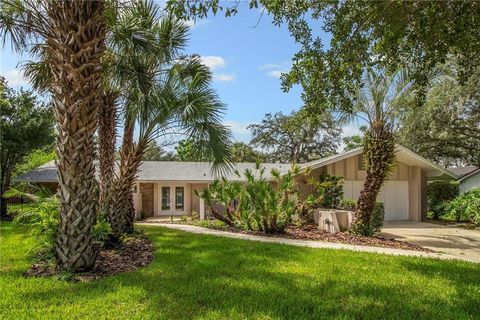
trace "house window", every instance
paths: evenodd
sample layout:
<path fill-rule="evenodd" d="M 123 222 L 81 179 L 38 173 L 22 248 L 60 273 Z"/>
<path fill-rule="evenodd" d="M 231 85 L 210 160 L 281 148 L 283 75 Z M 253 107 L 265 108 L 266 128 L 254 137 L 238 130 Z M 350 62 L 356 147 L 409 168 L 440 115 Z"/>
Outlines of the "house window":
<path fill-rule="evenodd" d="M 357 157 L 358 164 L 357 167 L 358 165 L 358 170 L 365 170 L 365 166 L 363 154 L 359 154 Z"/>
<path fill-rule="evenodd" d="M 181 211 L 185 210 L 184 209 L 184 187 L 176 187 L 175 190 L 175 209 Z"/>
<path fill-rule="evenodd" d="M 161 209 L 164 210 L 170 210 L 170 187 L 162 187 L 161 192 Z"/>

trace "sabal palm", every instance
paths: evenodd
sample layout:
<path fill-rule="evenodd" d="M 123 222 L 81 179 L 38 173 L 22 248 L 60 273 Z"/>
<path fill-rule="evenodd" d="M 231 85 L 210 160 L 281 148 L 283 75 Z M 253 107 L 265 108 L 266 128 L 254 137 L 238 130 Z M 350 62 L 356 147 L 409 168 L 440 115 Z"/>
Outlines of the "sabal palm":
<path fill-rule="evenodd" d="M 151 29 L 156 30 L 161 41 L 158 52 L 154 55 L 142 52 L 124 56 L 122 61 L 115 66 L 115 73 L 119 74 L 122 87 L 129 87 L 128 91 L 122 98 L 123 103 L 122 108 L 124 123 L 124 135 L 120 155 L 119 172 L 113 186 L 111 215 L 113 224 L 117 225 L 116 234 L 132 230 L 134 216 L 131 193 L 143 155 L 152 141 L 161 136 L 180 134 L 192 139 L 195 145 L 195 152 L 213 159 L 213 165 L 228 164 L 230 160 L 230 131 L 222 125 L 221 118 L 224 107 L 211 87 L 211 74 L 208 68 L 202 64 L 198 57 L 190 56 L 182 56 L 178 53 L 185 46 L 188 29 L 183 22 L 167 16 L 157 22 L 154 20 L 146 21 L 153 24 Z M 134 143 L 133 132 L 138 131 L 138 139 Z"/>
<path fill-rule="evenodd" d="M 52 76 L 51 84 L 48 88 L 52 96 L 57 124 L 57 152 L 59 159 L 57 163 L 59 179 L 60 219 L 56 250 L 58 267 L 75 271 L 84 270 L 92 268 L 96 259 L 97 251 L 94 246 L 93 227 L 96 215 L 96 185 L 93 161 L 95 155 L 94 134 L 97 128 L 97 113 L 99 101 L 101 78 L 100 60 L 104 54 L 105 24 L 105 9 L 103 1 L 81 0 L 73 1 L 3 0 L 0 14 L 0 30 L 3 36 L 9 36 L 17 50 L 36 50 L 45 56 L 45 68 L 49 69 Z"/>
<path fill-rule="evenodd" d="M 364 86 L 358 89 L 354 98 L 355 106 L 354 115 L 361 118 L 368 123 L 369 127 L 365 134 L 363 152 L 366 176 L 357 204 L 355 220 L 351 231 L 368 237 L 378 230 L 373 230 L 371 223 L 376 200 L 381 188 L 388 177 L 395 163 L 395 140 L 394 131 L 398 114 L 403 104 L 411 95 L 411 87 L 407 72 L 403 70 L 394 73 L 370 70 L 365 74 Z"/>

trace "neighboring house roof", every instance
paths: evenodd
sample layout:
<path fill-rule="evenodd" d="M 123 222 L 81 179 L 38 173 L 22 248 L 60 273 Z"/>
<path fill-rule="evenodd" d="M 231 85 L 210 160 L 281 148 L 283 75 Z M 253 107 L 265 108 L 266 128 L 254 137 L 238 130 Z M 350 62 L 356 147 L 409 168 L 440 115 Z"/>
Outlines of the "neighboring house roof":
<path fill-rule="evenodd" d="M 207 182 L 215 179 L 211 163 L 207 162 L 189 162 L 167 161 L 144 161 L 140 167 L 138 181 L 176 181 Z M 458 177 L 455 173 L 436 165 L 415 153 L 397 144 L 396 148 L 397 160 L 411 166 L 418 166 L 425 170 L 427 176 L 433 176 L 445 174 L 457 179 Z M 15 181 L 24 182 L 57 182 L 57 176 L 55 164 L 51 161 L 27 173 L 17 177 Z M 303 168 L 310 168 L 315 169 L 350 157 L 362 153 L 362 148 L 353 150 L 300 165 Z M 245 181 L 243 173 L 245 169 L 251 169 L 255 173 L 259 173 L 255 170 L 256 164 L 252 163 L 236 163 L 231 171 L 225 173 L 224 175 L 228 180 L 239 181 Z M 265 177 L 270 178 L 271 169 L 277 169 L 282 173 L 286 173 L 292 164 L 267 163 L 261 164 L 265 169 Z M 235 170 L 240 173 L 240 178 L 235 174 Z"/>
<path fill-rule="evenodd" d="M 138 181 L 188 181 L 195 182 L 212 181 L 216 178 L 213 170 L 212 172 L 212 164 L 208 162 L 189 162 L 167 161 L 145 161 L 141 163 Z M 25 174 L 18 176 L 15 180 L 19 182 L 58 182 L 55 162 L 51 161 Z M 228 179 L 234 181 L 245 181 L 244 174 L 245 169 L 251 169 L 254 173 L 258 174 L 255 163 L 236 163 L 231 170 L 222 175 Z M 264 176 L 270 179 L 272 169 L 277 169 L 282 173 L 286 173 L 292 164 L 262 163 L 265 170 Z M 236 171 L 240 172 L 240 177 L 234 172 Z"/>
<path fill-rule="evenodd" d="M 474 170 L 469 173 L 462 176 L 459 180 L 459 182 L 461 182 L 478 174 L 480 174 L 480 168 L 478 168 Z"/>
<path fill-rule="evenodd" d="M 463 177 L 472 173 L 479 170 L 480 168 L 477 167 L 473 165 L 468 165 L 470 166 L 458 167 L 454 167 L 448 168 L 451 172 L 455 173 L 459 178 L 463 178 Z"/>
<path fill-rule="evenodd" d="M 456 179 L 459 177 L 456 174 L 447 169 L 441 167 L 426 159 L 412 151 L 402 146 L 397 144 L 395 148 L 396 153 L 397 161 L 404 163 L 410 166 L 418 166 L 425 170 L 427 176 L 438 176 L 444 174 Z M 359 148 L 321 159 L 300 165 L 303 167 L 309 167 L 313 169 L 325 166 L 333 163 L 362 153 L 362 148 Z"/>

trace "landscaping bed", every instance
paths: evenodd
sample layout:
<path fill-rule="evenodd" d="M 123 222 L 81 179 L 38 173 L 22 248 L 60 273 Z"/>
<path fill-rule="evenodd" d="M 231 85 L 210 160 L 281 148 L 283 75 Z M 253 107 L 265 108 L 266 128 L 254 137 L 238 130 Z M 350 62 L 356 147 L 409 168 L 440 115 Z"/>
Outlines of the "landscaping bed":
<path fill-rule="evenodd" d="M 123 245 L 119 248 L 101 248 L 93 270 L 75 275 L 71 280 L 76 281 L 88 281 L 124 272 L 132 271 L 147 265 L 153 260 L 153 245 L 149 239 L 144 236 L 135 236 L 124 241 Z M 43 260 L 34 264 L 24 275 L 30 277 L 55 276 L 60 275 L 51 261 Z"/>
<path fill-rule="evenodd" d="M 220 221 L 212 220 L 196 220 L 183 219 L 179 220 L 162 220 L 161 223 L 181 224 L 185 224 L 225 231 L 264 236 L 302 240 L 323 241 L 356 245 L 391 248 L 407 250 L 411 250 L 427 252 L 434 252 L 433 250 L 410 243 L 382 236 L 365 237 L 357 236 L 345 232 L 341 232 L 334 234 L 321 230 L 316 225 L 312 224 L 303 226 L 291 225 L 287 226 L 284 233 L 267 235 L 262 232 L 242 230 L 230 227 Z"/>

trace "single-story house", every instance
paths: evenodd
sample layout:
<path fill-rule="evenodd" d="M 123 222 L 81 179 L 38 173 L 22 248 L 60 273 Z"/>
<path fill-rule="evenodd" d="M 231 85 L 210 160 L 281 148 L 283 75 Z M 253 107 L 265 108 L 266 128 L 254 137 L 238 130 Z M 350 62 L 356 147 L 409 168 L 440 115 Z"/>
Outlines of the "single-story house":
<path fill-rule="evenodd" d="M 202 199 L 196 197 L 195 190 L 202 190 L 215 180 L 210 163 L 206 162 L 146 161 L 141 164 L 139 176 L 133 194 L 136 212 L 143 212 L 144 217 L 180 215 L 190 214 L 194 211 L 199 213 L 201 217 L 205 215 L 205 206 Z M 419 221 L 425 218 L 427 206 L 426 195 L 427 178 L 445 174 L 457 180 L 456 175 L 450 171 L 440 167 L 404 147 L 397 145 L 396 150 L 397 162 L 394 170 L 390 175 L 377 200 L 385 203 L 386 220 L 408 220 Z M 349 199 L 357 199 L 363 184 L 365 173 L 361 148 L 300 165 L 304 168 L 310 168 L 313 177 L 325 174 L 335 175 L 344 177 L 344 198 Z M 45 184 L 54 187 L 57 182 L 57 175 L 54 162 L 50 162 L 38 168 L 18 177 L 17 181 Z M 275 168 L 286 173 L 292 164 L 268 163 L 264 164 L 267 179 L 271 169 Z M 305 177 L 298 177 L 301 193 L 307 195 L 312 191 L 306 181 Z M 237 163 L 234 168 L 241 173 L 248 168 L 254 170 L 256 165 L 252 163 Z M 242 181 L 243 177 L 239 177 L 232 172 L 225 173 L 225 178 L 231 180 Z"/>
<path fill-rule="evenodd" d="M 464 193 L 473 189 L 480 188 L 480 168 L 472 165 L 469 166 L 453 168 L 448 169 L 454 173 L 458 176 L 459 187 L 460 193 Z"/>

